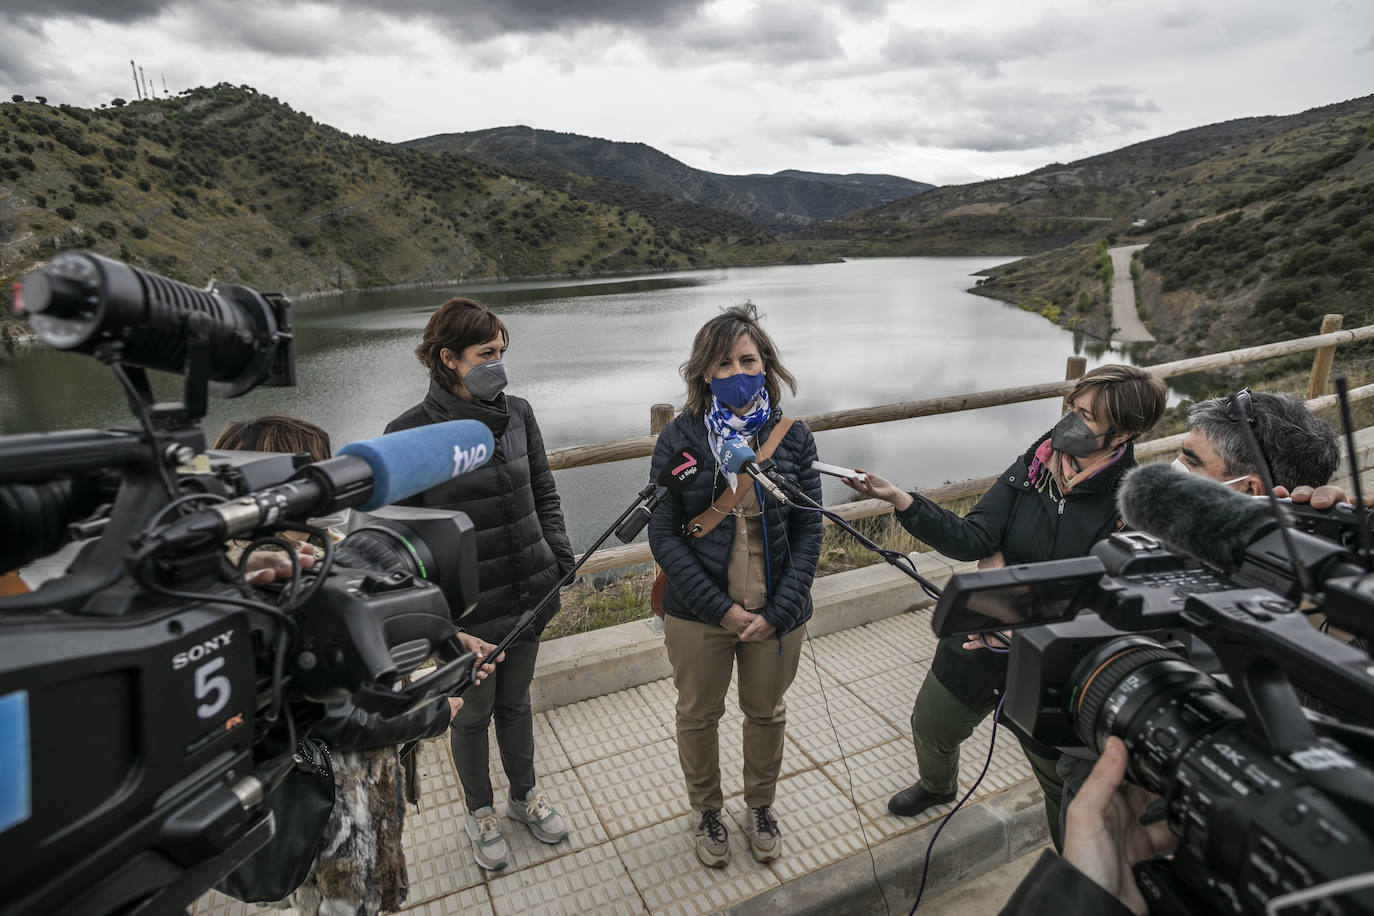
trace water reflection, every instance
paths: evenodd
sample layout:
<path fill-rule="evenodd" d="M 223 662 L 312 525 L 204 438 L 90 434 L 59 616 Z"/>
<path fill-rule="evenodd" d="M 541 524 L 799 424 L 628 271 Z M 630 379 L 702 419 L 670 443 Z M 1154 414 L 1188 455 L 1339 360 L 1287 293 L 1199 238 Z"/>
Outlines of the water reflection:
<path fill-rule="evenodd" d="M 1062 379 L 1068 355 L 1083 354 L 1090 366 L 1132 358 L 1115 347 L 1089 343 L 1029 312 L 965 292 L 975 272 L 999 262 L 988 258 L 853 259 L 845 263 L 691 271 L 616 279 L 524 281 L 343 295 L 300 302 L 295 310 L 298 386 L 293 389 L 259 389 L 233 401 L 212 401 L 205 426 L 211 438 L 228 421 L 276 410 L 308 418 L 328 430 L 336 445 L 380 433 L 386 422 L 422 398 L 427 382 L 413 351 L 432 308 L 456 294 L 482 300 L 500 313 L 512 332 L 507 364 L 511 391 L 531 401 L 549 449 L 647 434 L 651 403 L 680 403 L 685 389 L 678 372 L 696 329 L 722 306 L 753 300 L 801 388 L 784 402 L 789 415 L 800 415 Z M 832 463 L 870 467 L 909 487 L 997 472 L 1058 417 L 1058 402 L 1043 401 L 817 434 L 821 456 Z M 124 398 L 109 371 L 94 360 L 36 347 L 0 360 L 0 427 L 5 433 L 131 424 Z M 575 543 L 584 547 L 611 521 L 647 477 L 647 459 L 557 473 Z M 181 378 L 152 373 L 159 398 L 179 398 Z M 839 502 L 849 493 L 840 482 L 825 480 L 826 501 Z"/>

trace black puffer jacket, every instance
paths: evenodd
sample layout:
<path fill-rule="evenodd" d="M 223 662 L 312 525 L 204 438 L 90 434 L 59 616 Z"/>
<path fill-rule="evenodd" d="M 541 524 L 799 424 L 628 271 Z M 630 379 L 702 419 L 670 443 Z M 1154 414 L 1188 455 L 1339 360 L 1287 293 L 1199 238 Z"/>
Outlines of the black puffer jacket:
<path fill-rule="evenodd" d="M 1123 475 L 1136 465 L 1131 445 L 1118 461 L 1073 488 L 1064 500 L 1053 499 L 1047 491 L 1037 490 L 1029 478 L 1029 468 L 1039 445 L 1050 437 L 1047 433 L 1015 461 L 967 515 L 961 517 L 914 493 L 914 504 L 894 517 L 912 534 L 946 556 L 959 560 L 978 560 L 1001 551 L 1008 565 L 1086 556 L 1094 544 L 1114 532 L 1119 518 L 1114 499 Z M 1008 656 L 980 649 L 964 651 L 962 636 L 941 639 L 930 670 L 949 691 L 970 708 L 979 709 L 995 704 L 1001 694 L 1006 674 Z"/>
<path fill-rule="evenodd" d="M 492 458 L 484 465 L 403 502 L 424 507 L 461 510 L 470 517 L 476 530 L 480 597 L 475 610 L 460 621 L 465 630 L 487 641 L 497 642 L 513 628 L 520 614 L 535 605 L 573 565 L 574 559 L 552 473 L 532 410 L 524 399 L 502 394 L 493 402 L 468 402 L 432 382 L 426 398 L 387 425 L 386 433 L 454 419 L 477 419 L 491 429 L 496 443 Z M 521 639 L 536 640 L 560 605 L 555 597 Z"/>
<path fill-rule="evenodd" d="M 657 508 L 649 524 L 649 542 L 655 558 L 666 574 L 664 612 L 680 618 L 718 624 L 733 603 L 727 593 L 729 556 L 735 533 L 735 517 L 727 517 L 701 539 L 683 535 L 684 524 L 705 510 L 726 487 L 712 454 L 703 418 L 683 412 L 660 432 L 651 465 L 651 478 L 656 480 L 664 465 L 689 447 L 700 459 L 701 471 L 681 496 L 670 495 Z M 764 529 L 767 547 L 769 596 L 761 615 L 782 635 L 804 624 L 812 616 L 811 586 L 818 561 L 822 530 L 821 514 L 778 504 L 772 497 L 759 491 L 759 503 L 765 507 Z M 795 421 L 772 456 L 777 472 L 796 482 L 802 491 L 819 503 L 821 492 L 819 476 L 811 467 L 817 455 L 813 436 L 804 423 Z M 782 413 L 776 408 L 758 436 L 759 443 L 765 442 Z M 748 476 L 740 475 L 742 483 L 750 483 Z"/>

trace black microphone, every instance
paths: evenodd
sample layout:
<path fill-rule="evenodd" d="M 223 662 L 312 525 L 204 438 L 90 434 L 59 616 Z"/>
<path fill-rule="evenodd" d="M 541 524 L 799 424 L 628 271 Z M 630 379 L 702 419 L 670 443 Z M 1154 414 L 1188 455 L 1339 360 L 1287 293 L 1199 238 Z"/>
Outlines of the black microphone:
<path fill-rule="evenodd" d="M 670 459 L 661 470 L 656 483 L 641 492 L 641 502 L 615 531 L 615 535 L 623 544 L 632 541 L 647 524 L 658 505 L 670 494 L 679 494 L 686 490 L 699 473 L 699 458 L 693 449 L 683 448 L 678 455 Z"/>
<path fill-rule="evenodd" d="M 1338 544 L 1300 531 L 1289 531 L 1294 549 L 1292 554 L 1284 545 L 1279 521 L 1264 499 L 1243 495 L 1210 478 L 1178 471 L 1163 463 L 1139 467 L 1125 477 L 1116 502 L 1127 525 L 1158 537 L 1172 547 L 1216 569 L 1287 594 L 1299 583 L 1298 567 L 1308 572 L 1316 584 L 1335 575 L 1352 575 L 1364 572 L 1351 554 Z"/>

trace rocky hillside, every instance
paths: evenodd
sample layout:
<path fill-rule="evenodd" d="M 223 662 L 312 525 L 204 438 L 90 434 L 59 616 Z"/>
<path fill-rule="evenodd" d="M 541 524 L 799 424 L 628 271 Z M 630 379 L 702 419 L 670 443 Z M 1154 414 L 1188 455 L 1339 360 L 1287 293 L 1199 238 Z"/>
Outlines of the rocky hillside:
<path fill-rule="evenodd" d="M 603 189 L 550 184 L 453 153 L 420 152 L 340 132 L 250 88 L 222 85 L 177 96 L 94 110 L 21 101 L 0 104 L 0 292 L 7 297 L 11 281 L 59 250 L 81 246 L 202 286 L 209 277 L 292 294 L 481 278 L 633 271 L 724 264 L 767 263 L 809 257 L 734 214 L 634 189 L 617 196 Z"/>
<path fill-rule="evenodd" d="M 1183 224 L 1242 204 L 1273 197 L 1327 160 L 1352 156 L 1364 126 L 1374 115 L 1373 95 L 1288 116 L 1248 118 L 1191 129 L 1065 165 L 1055 163 L 1018 177 L 940 188 L 811 227 L 790 237 L 828 243 L 838 252 L 852 254 L 1028 254 L 1107 236 L 1149 235 L 1162 226 Z"/>
<path fill-rule="evenodd" d="M 932 185 L 889 175 L 837 175 L 790 170 L 768 175 L 724 175 L 695 169 L 646 144 L 609 141 L 593 137 L 515 126 L 470 132 L 442 134 L 406 142 L 403 146 L 417 150 L 455 152 L 476 157 L 502 168 L 535 170 L 547 180 L 557 180 L 556 175 L 576 176 L 633 187 L 735 213 L 770 230 L 792 229 L 931 189 Z"/>
<path fill-rule="evenodd" d="M 1110 335 L 1110 297 L 1105 295 L 1099 254 L 1106 244 L 1145 244 L 1132 265 L 1140 314 L 1159 342 L 1143 357 L 1150 362 L 1316 333 L 1324 313 L 1343 314 L 1346 328 L 1374 322 L 1374 99 L 1368 98 L 1283 119 L 1287 129 L 1275 134 L 1272 123 L 1230 132 L 1234 144 L 1171 174 L 1173 183 L 1158 186 L 1159 194 L 1139 211 L 1148 222 L 1103 234 L 1097 243 L 1079 242 L 998 268 L 974 291 L 1017 303 L 1063 325 L 1104 337 Z M 1158 140 L 1153 150 L 1171 146 Z"/>

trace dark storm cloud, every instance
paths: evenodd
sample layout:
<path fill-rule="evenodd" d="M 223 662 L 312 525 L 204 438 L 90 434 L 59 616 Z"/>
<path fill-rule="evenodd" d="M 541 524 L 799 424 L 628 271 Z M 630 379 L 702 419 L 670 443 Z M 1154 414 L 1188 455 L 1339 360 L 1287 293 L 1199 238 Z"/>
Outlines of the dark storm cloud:
<path fill-rule="evenodd" d="M 1012 30 L 980 29 L 949 30 L 899 26 L 892 29 L 880 53 L 886 62 L 899 67 L 924 68 L 960 66 L 988 78 L 1000 77 L 1002 64 L 1022 59 L 1044 57 L 1060 50 L 1085 45 L 1088 36 L 1085 29 L 1069 22 L 1048 20 L 1035 25 Z"/>
<path fill-rule="evenodd" d="M 843 51 L 835 36 L 836 28 L 818 9 L 808 8 L 794 2 L 758 3 L 739 19 L 726 22 L 695 22 L 676 32 L 679 45 L 692 53 L 717 56 L 736 55 L 740 61 L 782 64 L 806 64 L 842 57 Z"/>
<path fill-rule="evenodd" d="M 39 0 L 0 0 L 0 20 L 37 22 L 47 20 L 70 19 L 94 19 L 113 23 L 126 24 L 156 17 L 162 10 L 175 4 L 170 0 Z"/>

